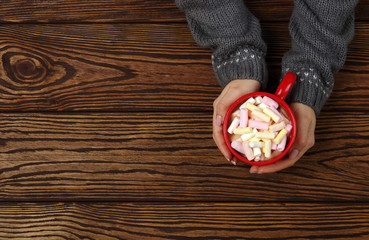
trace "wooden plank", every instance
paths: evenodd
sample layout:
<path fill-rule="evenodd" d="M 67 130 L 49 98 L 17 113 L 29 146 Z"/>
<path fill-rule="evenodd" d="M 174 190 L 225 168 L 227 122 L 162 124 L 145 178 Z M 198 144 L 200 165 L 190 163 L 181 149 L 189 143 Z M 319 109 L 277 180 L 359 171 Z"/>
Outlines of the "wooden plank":
<path fill-rule="evenodd" d="M 194 46 L 192 38 L 185 25 L 157 25 L 153 26 L 139 25 L 93 24 L 95 25 L 13 25 L 1 26 L 0 53 L 4 66 L 0 73 L 1 111 L 22 110 L 36 111 L 51 110 L 89 110 L 100 111 L 135 109 L 140 105 L 147 110 L 158 109 L 175 110 L 184 105 L 190 109 L 203 100 L 210 106 L 212 101 L 208 96 L 212 99 L 217 95 L 220 89 L 216 81 L 209 76 L 212 72 L 208 50 L 200 50 Z M 192 72 L 196 72 L 199 77 L 193 78 Z"/>
<path fill-rule="evenodd" d="M 0 25 L 0 54 L 3 64 L 0 70 L 0 111 L 135 111 L 139 110 L 182 111 L 212 111 L 212 101 L 217 97 L 221 90 L 215 79 L 211 65 L 209 50 L 196 46 L 186 25 L 182 24 L 88 24 L 44 25 L 30 24 L 20 25 Z M 337 77 L 336 87 L 338 98 L 345 97 L 356 110 L 369 109 L 357 100 L 358 95 L 363 102 L 368 102 L 369 60 L 369 49 L 363 48 L 369 40 L 369 24 L 358 22 L 356 36 L 350 47 L 346 64 Z M 288 50 L 290 44 L 287 27 L 287 23 L 269 23 L 263 29 L 266 40 L 269 46 L 268 63 L 270 67 L 270 82 L 279 81 L 280 63 L 283 53 Z"/>
<path fill-rule="evenodd" d="M 10 1 L 2 2 L 2 6 L 0 9 L 0 22 L 24 23 L 25 22 L 49 23 L 74 22 L 106 22 L 110 23 L 115 22 L 170 22 L 178 21 L 185 22 L 184 14 L 177 9 L 173 1 L 169 0 L 152 0 L 148 1 L 136 0 L 126 0 L 122 1 L 112 0 L 106 0 L 102 1 L 96 0 L 59 0 L 49 1 L 45 0 L 37 1 L 12 0 Z"/>
<path fill-rule="evenodd" d="M 157 203 L 16 203 L 0 205 L 0 238 L 21 240 L 30 239 L 124 239 L 229 239 L 276 239 L 280 240 L 295 239 L 330 239 L 339 240 L 343 239 L 360 240 L 369 238 L 369 205 L 365 203 L 361 204 L 352 204 L 348 203 L 340 204 L 297 203 Z"/>
<path fill-rule="evenodd" d="M 211 137 L 211 113 L 101 113 L 79 114 L 1 114 L 0 183 L 0 200 L 5 201 L 13 201 L 35 199 L 44 201 L 89 200 L 145 201 L 146 198 L 155 201 L 254 201 L 369 201 L 369 166 L 367 162 L 369 155 L 369 116 L 368 112 L 347 113 L 325 112 L 318 120 L 316 136 L 316 146 L 307 153 L 294 167 L 277 174 L 261 175 L 252 175 L 248 173 L 248 166 L 241 164 L 235 167 L 227 162 L 217 149 Z"/>
<path fill-rule="evenodd" d="M 180 12 L 175 5 L 173 0 L 155 0 L 149 1 L 127 0 L 123 1 L 111 0 L 100 1 L 96 0 L 66 0 L 48 1 L 44 0 L 40 1 L 11 0 L 2 2 L 2 6 L 0 9 L 0 22 L 24 23 L 25 22 L 51 23 L 92 22 L 104 22 L 108 23 L 117 22 L 185 22 L 185 18 L 184 13 Z M 245 0 L 246 4 L 252 13 L 253 13 L 262 21 L 289 21 L 293 6 L 293 1 L 284 0 L 279 2 L 267 0 L 257 1 Z M 359 2 L 356 11 L 356 19 L 360 21 L 364 20 L 368 20 L 369 0 L 363 0 Z"/>

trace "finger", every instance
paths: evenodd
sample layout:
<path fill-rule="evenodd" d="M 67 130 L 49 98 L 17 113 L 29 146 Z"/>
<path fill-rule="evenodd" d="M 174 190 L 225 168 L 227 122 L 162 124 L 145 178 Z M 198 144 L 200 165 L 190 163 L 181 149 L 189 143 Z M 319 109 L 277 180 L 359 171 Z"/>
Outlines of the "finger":
<path fill-rule="evenodd" d="M 292 103 L 291 108 L 295 115 L 297 128 L 295 141 L 289 153 L 289 159 L 298 159 L 309 149 L 314 145 L 315 139 L 314 135 L 315 129 L 316 119 L 315 112 L 309 107 L 303 104 L 299 103 Z"/>
<path fill-rule="evenodd" d="M 251 170 L 249 170 L 251 174 L 257 173 L 259 168 L 259 166 L 254 165 L 249 169 Z"/>
<path fill-rule="evenodd" d="M 227 106 L 218 107 L 220 103 L 222 106 L 221 100 L 225 95 L 227 92 L 229 88 L 226 87 L 222 92 L 220 96 L 214 101 L 213 122 L 213 138 L 218 148 L 227 160 L 230 161 L 232 157 L 232 155 L 225 143 L 222 133 L 222 126 L 225 114 L 224 109 L 221 108 L 227 108 Z"/>
<path fill-rule="evenodd" d="M 216 144 L 218 148 L 227 160 L 230 161 L 232 157 L 232 155 L 230 151 L 227 147 L 224 140 L 221 129 L 220 131 L 215 128 L 220 128 L 215 126 L 213 129 L 213 137 L 214 141 Z"/>

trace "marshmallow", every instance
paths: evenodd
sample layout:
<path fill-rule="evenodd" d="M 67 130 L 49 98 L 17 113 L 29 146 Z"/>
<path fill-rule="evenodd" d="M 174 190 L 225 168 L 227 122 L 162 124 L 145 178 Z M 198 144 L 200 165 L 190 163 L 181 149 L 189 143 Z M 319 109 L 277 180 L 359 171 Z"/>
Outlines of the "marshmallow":
<path fill-rule="evenodd" d="M 254 110 L 260 111 L 262 110 L 258 107 L 250 103 L 246 103 L 245 107 L 251 111 L 256 111 Z"/>
<path fill-rule="evenodd" d="M 272 107 L 268 108 L 273 112 L 280 117 L 280 121 L 283 120 L 285 120 L 285 117 L 282 115 L 284 114 L 282 114 L 276 109 Z"/>
<path fill-rule="evenodd" d="M 288 131 L 286 129 L 282 129 L 274 139 L 274 143 L 279 144 L 285 135 L 286 135 Z"/>
<path fill-rule="evenodd" d="M 262 103 L 263 99 L 263 98 L 259 96 L 255 98 L 255 103 L 258 105 Z"/>
<path fill-rule="evenodd" d="M 252 128 L 250 127 L 247 127 L 243 128 L 235 128 L 233 131 L 234 134 L 238 134 L 240 135 L 250 133 L 252 133 Z"/>
<path fill-rule="evenodd" d="M 279 131 L 286 127 L 287 132 L 288 131 L 287 127 L 285 123 L 286 122 L 281 121 L 283 122 L 281 122 L 274 124 L 273 125 L 269 127 L 269 131 L 270 131 L 274 132 Z M 292 126 L 291 127 L 292 129 Z"/>
<path fill-rule="evenodd" d="M 278 123 L 280 121 L 280 117 L 268 108 L 264 108 L 266 109 L 263 109 L 263 112 L 268 116 L 275 122 Z"/>
<path fill-rule="evenodd" d="M 246 141 L 252 138 L 252 136 L 253 138 L 255 134 L 253 133 L 249 133 L 241 135 L 241 139 L 242 141 Z"/>
<path fill-rule="evenodd" d="M 273 139 L 275 138 L 275 134 L 270 132 L 259 132 L 255 134 L 255 137 L 262 139 Z"/>
<path fill-rule="evenodd" d="M 248 110 L 243 108 L 240 111 L 240 128 L 243 128 L 247 126 L 248 122 Z"/>
<path fill-rule="evenodd" d="M 262 100 L 262 102 L 271 107 L 274 107 L 276 110 L 279 106 L 279 104 L 277 102 L 270 98 L 266 96 L 264 96 Z"/>
<path fill-rule="evenodd" d="M 272 143 L 271 145 L 271 140 L 267 139 L 265 140 L 264 141 L 264 146 L 263 150 L 265 157 L 266 158 L 270 158 L 271 154 L 271 149 L 272 151 L 271 147 Z"/>
<path fill-rule="evenodd" d="M 271 117 L 266 114 L 263 113 L 259 111 L 254 110 L 253 112 L 252 110 L 251 116 L 255 117 L 262 120 L 263 121 L 268 123 L 270 121 Z M 265 110 L 264 108 L 263 112 Z"/>
<path fill-rule="evenodd" d="M 261 149 L 256 147 L 255 148 L 251 148 L 253 149 L 253 153 L 254 157 L 260 157 L 261 155 Z"/>
<path fill-rule="evenodd" d="M 235 117 L 232 122 L 228 129 L 228 133 L 231 134 L 232 134 L 235 128 L 239 125 L 240 119 L 237 117 Z"/>
<path fill-rule="evenodd" d="M 231 118 L 240 117 L 240 110 L 235 111 L 234 114 L 233 112 L 231 116 L 233 117 Z"/>
<path fill-rule="evenodd" d="M 259 108 L 263 110 L 264 109 L 268 107 L 266 104 L 262 103 L 256 106 L 260 107 Z"/>
<path fill-rule="evenodd" d="M 237 151 L 243 154 L 245 154 L 245 152 L 241 142 L 237 141 L 233 141 L 231 144 L 231 147 Z"/>
<path fill-rule="evenodd" d="M 249 146 L 252 148 L 263 148 L 264 147 L 264 143 L 262 142 L 255 141 L 251 141 L 250 143 L 249 141 Z"/>
<path fill-rule="evenodd" d="M 291 124 L 287 124 L 285 127 L 285 128 L 288 132 L 289 135 L 292 129 L 292 125 Z"/>
<path fill-rule="evenodd" d="M 255 104 L 256 100 L 255 99 L 251 97 L 252 98 L 250 98 L 245 102 L 248 103 Z"/>
<path fill-rule="evenodd" d="M 249 141 L 250 142 L 256 142 L 260 141 L 260 139 L 254 136 L 255 137 L 250 138 Z"/>
<path fill-rule="evenodd" d="M 247 159 L 251 161 L 252 159 L 253 161 L 254 157 L 253 150 L 250 148 L 248 143 L 246 142 L 244 142 L 242 143 L 243 149 Z"/>
<path fill-rule="evenodd" d="M 277 148 L 277 143 L 276 145 L 273 141 L 271 149 L 274 150 L 278 149 Z"/>
<path fill-rule="evenodd" d="M 269 124 L 265 122 L 257 121 L 253 120 L 249 120 L 249 127 L 250 127 L 263 130 L 268 130 L 269 128 Z"/>
<path fill-rule="evenodd" d="M 285 149 L 286 144 L 287 140 L 287 136 L 285 135 L 281 141 L 277 146 L 277 150 L 281 152 Z"/>
<path fill-rule="evenodd" d="M 239 140 L 237 141 L 242 141 L 241 136 L 242 135 L 235 134 L 231 134 L 230 136 L 230 140 L 231 142 L 234 141 Z"/>

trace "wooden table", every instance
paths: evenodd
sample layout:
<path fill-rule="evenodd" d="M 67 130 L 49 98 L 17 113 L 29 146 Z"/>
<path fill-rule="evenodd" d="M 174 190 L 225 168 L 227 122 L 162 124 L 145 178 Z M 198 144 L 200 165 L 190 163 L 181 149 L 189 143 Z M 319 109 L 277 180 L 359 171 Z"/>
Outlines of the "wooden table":
<path fill-rule="evenodd" d="M 349 48 L 346 64 L 337 75 L 334 91 L 317 121 L 315 146 L 294 166 L 276 174 L 252 175 L 245 164 L 231 165 L 223 158 L 212 140 L 212 103 L 221 91 L 212 71 L 209 49 L 199 48 L 192 38 L 184 16 L 170 0 L 134 1 L 94 0 L 40 1 L 11 0 L 2 1 L 0 11 L 0 82 L 0 197 L 0 239 L 271 239 L 369 239 L 369 0 L 362 0 L 357 8 L 356 35 Z M 272 83 L 279 79 L 281 56 L 289 49 L 288 21 L 292 8 L 292 1 L 247 1 L 249 7 L 262 22 L 264 38 L 268 45 L 267 60 Z"/>

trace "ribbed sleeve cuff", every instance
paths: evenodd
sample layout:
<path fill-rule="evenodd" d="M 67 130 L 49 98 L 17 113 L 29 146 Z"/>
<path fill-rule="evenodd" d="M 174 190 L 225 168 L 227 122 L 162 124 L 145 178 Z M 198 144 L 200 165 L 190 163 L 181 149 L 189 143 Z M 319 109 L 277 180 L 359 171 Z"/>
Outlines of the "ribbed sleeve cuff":
<path fill-rule="evenodd" d="M 224 87 L 233 80 L 240 79 L 253 79 L 258 81 L 261 83 L 262 89 L 265 89 L 267 84 L 267 69 L 265 59 L 265 54 L 259 51 L 252 48 L 245 47 L 241 47 L 229 55 L 225 58 L 217 58 L 212 55 L 212 62 L 214 71 L 220 85 Z"/>
<path fill-rule="evenodd" d="M 318 116 L 325 103 L 328 99 L 332 91 L 333 87 L 333 81 L 330 81 L 332 85 L 327 85 L 325 81 L 323 81 L 320 75 L 317 70 L 312 67 L 307 66 L 301 67 L 297 67 L 283 67 L 282 72 L 282 77 L 288 72 L 292 72 L 296 74 L 297 78 L 295 83 L 290 93 L 289 101 L 294 102 L 299 102 L 309 106 L 315 111 L 316 116 Z"/>

